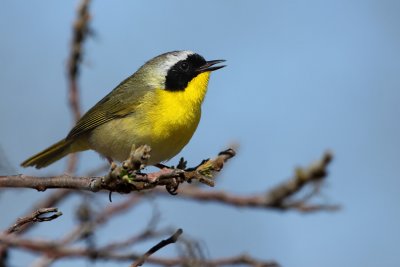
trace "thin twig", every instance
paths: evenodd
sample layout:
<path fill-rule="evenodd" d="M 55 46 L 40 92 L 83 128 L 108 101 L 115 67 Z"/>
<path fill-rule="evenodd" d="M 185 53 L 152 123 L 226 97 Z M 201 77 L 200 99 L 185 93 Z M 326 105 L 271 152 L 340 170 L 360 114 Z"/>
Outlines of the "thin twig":
<path fill-rule="evenodd" d="M 28 229 L 28 226 L 33 225 L 32 222 L 39 222 L 50 221 L 57 218 L 63 214 L 56 208 L 42 208 L 37 210 L 26 216 L 20 218 L 10 227 L 3 233 L 6 234 L 19 234 Z M 5 244 L 0 244 L 0 267 L 4 262 L 8 253 L 8 246 Z M 48 216 L 42 216 L 48 213 L 54 213 Z"/>
<path fill-rule="evenodd" d="M 59 189 L 49 194 L 44 198 L 33 205 L 33 206 L 27 214 L 22 217 L 28 216 L 32 213 L 39 209 L 50 207 L 51 207 L 61 204 L 59 203 L 66 200 L 66 199 L 73 191 L 66 189 Z M 21 226 L 17 234 L 21 234 L 26 232 L 34 226 L 37 224 L 24 224 L 26 225 Z"/>
<path fill-rule="evenodd" d="M 224 191 L 208 190 L 186 186 L 181 189 L 179 196 L 185 198 L 196 201 L 202 201 L 206 202 L 219 203 L 235 207 L 241 207 L 266 209 L 270 209 L 282 211 L 291 210 L 296 210 L 304 212 L 327 211 L 335 211 L 339 209 L 339 205 L 331 204 L 324 204 L 316 205 L 304 203 L 300 204 L 296 202 L 296 204 L 292 203 L 288 203 L 276 205 L 274 201 L 269 201 L 268 193 L 262 193 L 247 195 L 243 196 L 226 192 Z M 158 189 L 151 191 L 161 196 L 169 196 L 166 192 Z"/>
<path fill-rule="evenodd" d="M 80 106 L 80 102 L 78 84 L 78 78 L 79 74 L 80 66 L 83 56 L 82 48 L 85 40 L 88 35 L 89 31 L 89 27 L 88 25 L 90 18 L 89 8 L 90 0 L 83 0 L 80 4 L 78 9 L 77 16 L 76 20 L 73 27 L 73 36 L 71 46 L 71 50 L 67 68 L 68 69 L 69 97 L 69 103 L 72 114 L 73 114 L 74 122 L 75 123 L 80 119 L 81 115 Z M 77 154 L 72 154 L 69 158 L 67 170 L 68 173 L 74 173 L 76 169 L 77 161 Z"/>
<path fill-rule="evenodd" d="M 96 259 L 101 260 L 128 261 L 136 260 L 142 256 L 137 253 L 127 253 L 123 254 L 105 250 L 102 248 L 94 249 L 90 249 L 74 247 L 60 246 L 51 241 L 24 239 L 9 235 L 0 234 L 0 244 L 5 244 L 9 246 L 47 255 L 56 258 L 91 258 L 95 255 Z M 147 258 L 146 262 L 162 266 L 179 266 L 186 265 L 190 263 L 195 263 L 195 266 L 210 266 L 214 267 L 219 266 L 225 266 L 242 265 L 262 267 L 278 267 L 279 265 L 272 261 L 260 261 L 248 256 L 244 255 L 229 258 L 213 259 L 208 260 L 206 259 L 193 260 L 181 257 L 175 258 L 168 258 L 154 257 L 154 256 Z"/>
<path fill-rule="evenodd" d="M 37 203 L 31 208 L 30 212 L 25 215 L 24 217 L 28 216 L 33 213 L 37 210 L 43 208 L 54 206 L 63 200 L 67 199 L 65 198 L 73 191 L 66 189 L 58 189 L 42 200 Z M 34 224 L 30 223 L 31 224 L 25 224 L 20 226 L 18 230 L 19 231 L 13 234 L 21 234 L 26 232 L 36 225 L 38 224 Z M 7 254 L 7 249 L 9 248 L 5 245 L 0 245 L 0 264 L 5 261 L 5 258 Z"/>
<path fill-rule="evenodd" d="M 141 199 L 141 196 L 132 194 L 128 198 L 123 201 L 111 205 L 104 209 L 102 212 L 98 213 L 92 221 L 86 222 L 81 223 L 59 240 L 53 241 L 55 245 L 64 247 L 82 238 L 86 233 L 90 232 L 94 232 L 97 228 L 106 223 L 117 215 L 122 213 L 128 210 L 137 204 L 138 204 Z M 37 267 L 46 267 L 52 264 L 56 259 L 56 258 L 45 255 L 40 258 L 34 262 L 32 266 Z M 104 247 L 105 251 L 110 251 L 113 249 L 108 245 Z"/>
<path fill-rule="evenodd" d="M 89 25 L 88 25 L 90 18 L 89 8 L 90 0 L 82 0 L 78 8 L 76 21 L 74 22 L 73 29 L 73 36 L 71 46 L 71 50 L 69 58 L 68 63 L 69 92 L 69 102 L 71 110 L 74 116 L 74 120 L 75 122 L 79 120 L 81 116 L 80 108 L 79 93 L 77 82 L 78 76 L 79 76 L 80 66 L 83 56 L 83 44 L 87 37 L 89 32 Z"/>
<path fill-rule="evenodd" d="M 320 159 L 306 168 L 297 168 L 293 177 L 264 193 L 252 194 L 248 196 L 241 196 L 223 191 L 209 190 L 191 186 L 185 186 L 180 189 L 180 197 L 184 197 L 192 200 L 201 201 L 218 202 L 236 207 L 266 208 L 278 210 L 282 211 L 287 210 L 297 210 L 301 212 L 334 211 L 340 208 L 338 205 L 322 204 L 310 204 L 311 197 L 316 196 L 319 191 L 314 190 L 305 198 L 299 200 L 293 199 L 293 196 L 300 191 L 307 185 L 318 186 L 326 177 L 328 172 L 327 169 L 333 157 L 330 152 L 326 152 Z M 156 189 L 152 192 L 163 196 L 168 195 L 162 190 Z"/>
<path fill-rule="evenodd" d="M 168 238 L 161 241 L 157 244 L 151 248 L 144 254 L 131 265 L 131 267 L 143 266 L 141 265 L 153 254 L 164 247 L 168 245 L 176 242 L 181 234 L 183 233 L 183 230 L 182 229 L 178 229 L 173 235 Z"/>
<path fill-rule="evenodd" d="M 43 208 L 38 210 L 34 212 L 28 216 L 19 218 L 16 222 L 5 232 L 9 234 L 17 232 L 20 228 L 22 226 L 29 223 L 36 222 L 42 222 L 54 220 L 62 215 L 62 212 L 59 212 L 57 208 Z M 53 213 L 49 215 L 48 213 Z"/>

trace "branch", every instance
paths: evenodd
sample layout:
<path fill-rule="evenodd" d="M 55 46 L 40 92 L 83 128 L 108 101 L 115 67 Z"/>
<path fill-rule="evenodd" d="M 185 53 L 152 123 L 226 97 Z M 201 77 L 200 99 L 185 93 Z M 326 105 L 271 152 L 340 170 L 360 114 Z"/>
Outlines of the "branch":
<path fill-rule="evenodd" d="M 91 218 L 90 220 L 79 223 L 76 227 L 66 234 L 62 238 L 58 240 L 54 240 L 53 243 L 58 246 L 65 247 L 72 243 L 82 239 L 86 236 L 90 236 L 90 233 L 94 233 L 100 226 L 106 223 L 117 215 L 125 212 L 137 204 L 141 200 L 141 196 L 136 194 L 132 194 L 126 199 L 122 202 L 110 205 L 95 216 L 95 218 Z M 51 265 L 57 258 L 52 257 L 45 255 L 40 258 L 34 262 L 32 266 L 39 267 L 46 267 Z M 107 251 L 111 251 L 115 248 L 110 244 L 102 248 Z M 131 243 L 127 243 L 126 246 L 123 244 L 115 244 L 111 244 L 117 247 L 127 247 Z M 131 241 L 134 242 L 135 240 Z"/>
<path fill-rule="evenodd" d="M 14 224 L 8 229 L 4 232 L 4 235 L 15 234 L 19 234 L 23 231 L 27 229 L 29 228 L 27 227 L 23 228 L 26 226 L 32 225 L 31 222 L 39 222 L 50 221 L 57 218 L 63 214 L 60 211 L 59 213 L 57 208 L 44 208 L 35 211 L 31 214 L 27 216 L 18 219 L 15 224 Z M 1 266 L 5 265 L 5 261 L 7 257 L 8 251 L 8 246 L 0 243 L 0 266 Z M 47 214 L 48 213 L 55 213 L 47 217 L 42 215 Z"/>
<path fill-rule="evenodd" d="M 70 108 L 74 118 L 74 122 L 76 122 L 80 119 L 81 115 L 80 107 L 79 92 L 77 80 L 78 80 L 80 63 L 81 63 L 83 55 L 82 50 L 83 44 L 89 32 L 89 28 L 88 23 L 90 19 L 89 8 L 90 0 L 82 0 L 78 9 L 76 21 L 74 22 L 73 31 L 73 39 L 71 45 L 71 50 L 67 68 L 68 72 L 69 93 L 69 102 Z M 72 154 L 69 158 L 67 170 L 68 173 L 74 173 L 76 169 L 77 161 L 77 154 Z"/>
<path fill-rule="evenodd" d="M 53 192 L 40 201 L 34 204 L 29 213 L 28 214 L 22 217 L 29 216 L 29 214 L 34 213 L 36 210 L 49 207 L 52 207 L 60 203 L 61 201 L 66 199 L 73 191 L 66 189 L 60 189 Z M 18 232 L 18 234 L 24 233 L 36 224 L 26 224 L 22 226 L 21 226 Z M 1 189 L 1 184 L 0 187 Z"/>
<path fill-rule="evenodd" d="M 141 169 L 143 160 L 148 156 L 150 150 L 148 146 L 144 146 L 133 150 L 131 157 L 120 166 L 113 165 L 109 174 L 103 177 L 74 177 L 66 174 L 58 176 L 44 177 L 39 177 L 24 175 L 23 174 L 10 176 L 0 176 L 0 187 L 25 188 L 31 188 L 40 191 L 44 191 L 50 188 L 56 188 L 77 189 L 95 192 L 105 190 L 112 192 L 127 193 L 152 189 L 158 186 L 165 186 L 168 192 L 174 194 L 178 188 L 179 184 L 196 180 L 202 183 L 214 187 L 213 174 L 221 170 L 225 162 L 234 156 L 235 152 L 231 149 L 220 152 L 216 158 L 203 161 L 201 164 L 194 168 L 189 169 L 165 168 L 160 171 L 146 174 L 132 170 Z"/>
<path fill-rule="evenodd" d="M 224 258 L 212 260 L 208 261 L 207 266 L 223 266 L 242 265 L 246 265 L 256 267 L 280 267 L 278 266 L 280 265 L 275 262 L 271 261 L 261 261 L 253 258 L 253 257 L 243 254 L 245 255 L 241 255 L 234 257 Z"/>
<path fill-rule="evenodd" d="M 32 207 L 30 213 L 23 217 L 31 216 L 29 215 L 37 210 L 42 208 L 54 206 L 62 200 L 63 200 L 72 192 L 71 190 L 63 189 L 59 189 L 48 196 Z M 6 246 L 0 245 L 0 266 L 3 266 L 8 254 L 8 247 Z M 31 224 L 26 224 L 19 226 L 18 232 L 15 232 L 14 235 L 17 234 L 21 234 L 27 231 L 32 228 L 35 224 L 29 223 Z"/>
<path fill-rule="evenodd" d="M 323 154 L 321 159 L 313 163 L 307 168 L 300 168 L 300 167 L 296 169 L 294 177 L 278 186 L 268 192 L 267 199 L 271 206 L 278 208 L 285 208 L 287 205 L 286 201 L 292 196 L 299 191 L 306 185 L 309 184 L 318 183 L 322 181 L 326 178 L 328 173 L 327 168 L 331 162 L 333 158 L 332 153 L 328 151 Z"/>
<path fill-rule="evenodd" d="M 24 217 L 18 219 L 15 224 L 10 227 L 6 232 L 6 233 L 10 234 L 19 231 L 20 227 L 28 223 L 35 222 L 42 222 L 54 220 L 62 215 L 62 212 L 59 212 L 57 208 L 42 208 L 32 213 L 31 215 Z M 47 216 L 43 216 L 49 213 L 53 213 L 54 214 Z"/>
<path fill-rule="evenodd" d="M 9 246 L 44 254 L 56 258 L 94 258 L 98 260 L 130 261 L 140 259 L 142 256 L 136 253 L 131 253 L 119 254 L 108 251 L 102 248 L 95 249 L 75 248 L 57 245 L 50 241 L 23 239 L 13 236 L 0 234 L 0 244 L 4 244 Z M 278 267 L 279 265 L 272 261 L 260 261 L 245 255 L 241 256 L 209 260 L 205 259 L 190 259 L 181 257 L 177 258 L 171 258 L 151 257 L 147 258 L 147 262 L 150 263 L 162 266 L 179 266 L 191 264 L 198 266 L 221 266 L 244 265 L 258 267 Z"/>
<path fill-rule="evenodd" d="M 307 185 L 311 185 L 316 186 L 327 178 L 327 168 L 333 157 L 330 152 L 326 152 L 321 159 L 313 163 L 307 168 L 297 168 L 293 177 L 265 193 L 253 194 L 249 196 L 240 196 L 222 191 L 212 191 L 201 189 L 196 187 L 188 186 L 183 187 L 180 192 L 180 196 L 199 201 L 206 201 L 219 202 L 228 205 L 239 207 L 266 208 L 280 210 L 284 210 L 295 209 L 302 212 L 329 211 L 334 211 L 340 208 L 338 205 L 321 204 L 316 205 L 307 203 L 310 198 L 318 193 L 318 190 L 314 190 L 306 199 L 300 200 L 293 200 L 293 196 L 300 191 Z M 161 195 L 166 195 L 164 191 L 158 190 L 152 191 Z"/>
<path fill-rule="evenodd" d="M 83 44 L 89 32 L 89 28 L 88 23 L 90 19 L 89 8 L 90 0 L 83 0 L 79 5 L 77 17 L 73 27 L 73 39 L 71 45 L 71 49 L 68 64 L 69 92 L 69 104 L 74 117 L 75 122 L 79 120 L 81 116 L 80 110 L 79 95 L 78 89 L 77 80 L 79 73 L 79 69 L 81 61 L 83 56 L 82 49 Z"/>
<path fill-rule="evenodd" d="M 153 254 L 164 247 L 168 245 L 176 242 L 179 237 L 183 232 L 183 230 L 182 229 L 178 229 L 174 234 L 167 239 L 165 239 L 161 241 L 150 249 L 133 263 L 131 266 L 132 267 L 142 266 L 143 263 Z"/>

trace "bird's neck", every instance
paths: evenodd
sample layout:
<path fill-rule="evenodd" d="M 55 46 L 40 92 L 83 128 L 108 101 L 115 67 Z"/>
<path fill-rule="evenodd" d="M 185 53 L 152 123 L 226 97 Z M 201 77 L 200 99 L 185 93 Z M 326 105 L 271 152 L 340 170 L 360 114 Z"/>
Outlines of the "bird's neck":
<path fill-rule="evenodd" d="M 188 84 L 185 90 L 179 91 L 163 91 L 167 94 L 170 94 L 170 97 L 175 98 L 175 101 L 182 105 L 193 105 L 193 108 L 200 108 L 201 105 L 205 97 L 207 91 L 208 83 L 210 75 L 210 72 L 205 72 L 200 74 L 191 80 Z"/>
<path fill-rule="evenodd" d="M 191 80 L 188 84 L 185 90 L 175 91 L 162 90 L 158 90 L 159 98 L 158 104 L 161 106 L 159 110 L 167 110 L 170 112 L 187 113 L 196 112 L 200 111 L 202 103 L 205 97 L 207 90 L 210 72 L 205 72 L 200 74 Z"/>
<path fill-rule="evenodd" d="M 155 125 L 162 125 L 165 123 L 177 128 L 182 127 L 191 127 L 191 125 L 197 125 L 201 115 L 201 105 L 204 99 L 207 89 L 210 73 L 211 72 L 205 72 L 200 74 L 190 81 L 185 89 L 181 91 L 172 91 L 157 89 L 157 107 L 152 109 L 153 116 Z"/>

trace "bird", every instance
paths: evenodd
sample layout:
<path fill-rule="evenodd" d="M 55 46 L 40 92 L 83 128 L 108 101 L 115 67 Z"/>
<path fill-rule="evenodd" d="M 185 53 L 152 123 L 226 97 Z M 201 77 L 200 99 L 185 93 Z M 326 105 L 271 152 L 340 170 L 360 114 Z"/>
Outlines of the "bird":
<path fill-rule="evenodd" d="M 181 50 L 164 53 L 149 60 L 134 73 L 124 80 L 80 118 L 65 138 L 21 163 L 22 167 L 32 166 L 38 169 L 45 167 L 72 153 L 88 150 L 94 150 L 111 162 L 116 161 L 121 162 L 129 157 L 132 147 L 147 145 L 151 147 L 151 156 L 146 165 L 155 165 L 170 159 L 180 152 L 190 140 L 198 126 L 201 115 L 201 107 L 206 94 L 211 72 L 222 68 L 227 65 L 219 65 L 226 60 L 215 60 L 207 61 L 200 54 L 187 50 Z"/>

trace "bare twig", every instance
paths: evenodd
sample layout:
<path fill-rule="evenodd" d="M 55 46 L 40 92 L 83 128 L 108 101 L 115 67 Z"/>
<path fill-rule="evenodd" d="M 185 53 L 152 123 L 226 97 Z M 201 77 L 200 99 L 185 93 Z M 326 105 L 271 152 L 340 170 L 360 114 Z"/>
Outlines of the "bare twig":
<path fill-rule="evenodd" d="M 39 209 L 24 217 L 19 218 L 11 227 L 4 232 L 4 234 L 18 234 L 22 232 L 27 229 L 28 229 L 26 226 L 32 225 L 32 222 L 39 222 L 50 221 L 57 218 L 63 214 L 60 211 L 59 213 L 57 208 L 41 208 L 43 209 Z M 2 265 L 6 259 L 7 255 L 8 246 L 4 244 L 0 244 L 0 266 L 3 266 Z M 48 213 L 54 213 L 51 215 L 47 216 L 43 216 L 43 215 Z"/>
<path fill-rule="evenodd" d="M 8 235 L 0 234 L 0 244 L 5 244 L 9 246 L 44 254 L 54 258 L 93 258 L 94 254 L 96 259 L 101 260 L 130 261 L 139 259 L 141 255 L 137 253 L 127 253 L 123 254 L 105 250 L 102 248 L 94 249 L 90 249 L 74 247 L 60 246 L 50 241 L 24 239 Z M 280 265 L 272 261 L 260 261 L 245 255 L 236 257 L 208 260 L 193 260 L 180 257 L 178 258 L 166 258 L 154 257 L 154 256 L 147 258 L 146 262 L 162 266 L 181 266 L 190 263 L 194 263 L 198 266 L 211 266 L 215 267 L 220 266 L 225 266 L 242 265 L 262 267 L 276 267 Z"/>
<path fill-rule="evenodd" d="M 143 263 L 153 254 L 164 247 L 168 245 L 176 242 L 181 234 L 183 233 L 182 229 L 178 229 L 173 235 L 168 238 L 161 241 L 150 249 L 133 263 L 131 266 L 132 267 L 142 266 Z"/>
<path fill-rule="evenodd" d="M 71 51 L 67 68 L 68 68 L 69 97 L 69 102 L 70 108 L 74 118 L 74 122 L 77 122 L 81 116 L 79 95 L 78 82 L 79 70 L 80 64 L 82 60 L 83 54 L 82 50 L 83 44 L 89 32 L 89 28 L 88 23 L 90 19 L 89 8 L 90 0 L 84 0 L 80 3 L 77 14 L 78 13 L 74 26 L 73 39 L 71 45 Z M 74 173 L 76 169 L 77 161 L 77 154 L 72 154 L 69 158 L 67 170 L 68 173 Z"/>
<path fill-rule="evenodd" d="M 313 163 L 307 168 L 298 168 L 296 169 L 294 177 L 269 191 L 267 195 L 267 199 L 271 206 L 274 206 L 278 208 L 284 208 L 288 203 L 289 198 L 302 189 L 305 185 L 314 183 L 319 183 L 326 177 L 328 173 L 327 168 L 333 157 L 332 153 L 328 151 L 324 153 L 321 159 Z"/>
<path fill-rule="evenodd" d="M 55 245 L 62 246 L 66 246 L 82 238 L 85 234 L 89 232 L 93 232 L 100 226 L 108 222 L 110 219 L 115 218 L 115 216 L 124 212 L 136 205 L 141 200 L 141 196 L 137 195 L 131 195 L 126 199 L 120 203 L 116 203 L 111 205 L 95 216 L 96 217 L 92 221 L 86 222 L 81 223 L 59 240 L 53 241 Z M 46 255 L 40 258 L 33 263 L 33 267 L 45 267 L 50 265 L 57 259 Z M 113 249 L 111 243 L 103 248 L 107 251 L 111 251 Z M 123 244 L 118 244 L 118 245 L 123 247 Z M 126 244 L 129 245 L 129 243 Z"/>
<path fill-rule="evenodd" d="M 337 205 L 322 204 L 318 205 L 313 205 L 304 203 L 303 202 L 301 206 L 299 203 L 285 203 L 277 206 L 273 200 L 269 198 L 268 193 L 254 194 L 247 196 L 242 196 L 225 192 L 226 191 L 213 191 L 192 187 L 183 187 L 179 194 L 181 198 L 184 197 L 193 200 L 199 201 L 214 202 L 218 202 L 227 205 L 237 207 L 247 207 L 251 208 L 272 209 L 284 211 L 285 210 L 294 209 L 300 211 L 308 212 L 321 211 L 333 211 L 337 210 L 341 207 Z M 162 196 L 166 196 L 167 195 L 164 191 L 160 190 L 154 190 L 153 193 L 156 193 Z"/>
<path fill-rule="evenodd" d="M 293 177 L 265 193 L 253 194 L 249 196 L 240 196 L 223 191 L 207 190 L 191 186 L 182 187 L 180 191 L 180 196 L 199 201 L 204 201 L 219 202 L 228 205 L 239 207 L 266 208 L 280 210 L 285 210 L 294 209 L 303 212 L 328 211 L 334 211 L 340 208 L 338 205 L 321 204 L 311 204 L 307 202 L 310 198 L 318 193 L 318 190 L 314 190 L 308 197 L 301 200 L 294 200 L 293 196 L 308 184 L 316 186 L 325 179 L 327 172 L 327 168 L 333 157 L 330 152 L 326 152 L 321 159 L 312 164 L 307 168 L 298 168 Z M 153 190 L 153 192 L 162 195 L 166 195 L 164 190 Z"/>
<path fill-rule="evenodd" d="M 57 191 L 53 192 L 48 196 L 44 199 L 36 204 L 32 207 L 30 212 L 26 214 L 28 215 L 22 216 L 24 217 L 28 216 L 33 213 L 37 210 L 43 208 L 54 206 L 62 200 L 63 200 L 73 191 L 71 191 L 67 189 L 58 189 Z M 0 245 L 0 265 L 5 262 L 5 258 L 7 255 L 7 251 L 8 247 L 5 245 Z M 18 232 L 14 233 L 14 235 L 17 234 L 21 234 L 28 231 L 29 230 L 36 224 L 24 224 L 19 227 Z"/>
<path fill-rule="evenodd" d="M 43 208 L 36 211 L 28 216 L 19 218 L 14 225 L 13 225 L 5 232 L 10 234 L 13 233 L 17 232 L 20 228 L 21 226 L 32 222 L 41 222 L 50 221 L 55 219 L 62 215 L 63 214 L 57 210 L 59 209 L 55 208 Z M 49 216 L 48 213 L 53 213 Z"/>
<path fill-rule="evenodd" d="M 213 260 L 209 260 L 206 265 L 198 265 L 201 266 L 208 266 L 212 267 L 221 266 L 245 265 L 256 267 L 279 267 L 279 264 L 273 261 L 264 261 L 258 260 L 248 255 L 239 255 L 239 256 L 217 259 Z"/>
<path fill-rule="evenodd" d="M 235 153 L 231 148 L 221 152 L 215 159 L 203 161 L 200 165 L 193 169 L 183 170 L 174 168 L 161 170 L 157 172 L 146 174 L 138 172 L 132 172 L 126 166 L 133 162 L 131 158 L 127 161 L 123 163 L 121 167 L 112 167 L 110 173 L 104 177 L 74 177 L 66 174 L 58 176 L 46 177 L 37 177 L 20 174 L 11 176 L 0 176 L 0 187 L 27 188 L 32 188 L 41 191 L 51 188 L 60 188 L 77 189 L 95 192 L 102 190 L 107 190 L 112 192 L 127 193 L 134 191 L 141 191 L 154 188 L 158 186 L 165 186 L 169 193 L 175 193 L 178 187 L 181 183 L 197 180 L 202 183 L 212 186 L 214 185 L 212 178 L 214 172 L 220 171 L 223 167 L 223 163 L 235 155 Z M 137 148 L 133 154 L 133 158 L 141 157 L 149 152 L 143 149 L 142 154 L 136 153 L 142 148 Z"/>
<path fill-rule="evenodd" d="M 35 204 L 27 214 L 22 217 L 28 216 L 32 213 L 39 209 L 56 206 L 58 204 L 62 201 L 66 199 L 73 191 L 66 189 L 58 189 L 50 194 L 40 201 Z M 36 224 L 26 224 L 22 226 L 21 226 L 18 232 L 18 234 L 24 233 Z"/>
<path fill-rule="evenodd" d="M 77 82 L 77 79 L 79 75 L 80 65 L 83 55 L 82 49 L 84 41 L 88 35 L 89 31 L 89 25 L 88 25 L 90 18 L 89 8 L 90 0 L 82 0 L 79 6 L 77 13 L 77 17 L 73 27 L 73 36 L 71 46 L 71 50 L 68 63 L 69 92 L 69 102 L 71 110 L 74 116 L 74 122 L 78 121 L 81 116 L 80 108 L 79 93 Z"/>
<path fill-rule="evenodd" d="M 140 233 L 127 238 L 125 240 L 113 242 L 106 245 L 102 248 L 108 251 L 117 251 L 120 249 L 124 249 L 131 245 L 136 244 L 143 241 L 156 238 L 156 237 L 160 237 L 161 235 L 165 235 L 171 232 L 171 231 L 167 229 L 156 231 L 158 230 L 153 230 L 149 228 L 146 229 Z"/>

